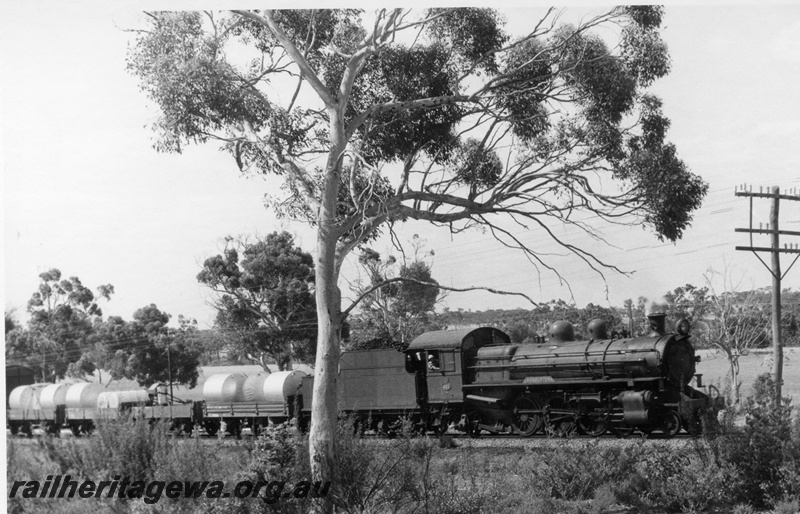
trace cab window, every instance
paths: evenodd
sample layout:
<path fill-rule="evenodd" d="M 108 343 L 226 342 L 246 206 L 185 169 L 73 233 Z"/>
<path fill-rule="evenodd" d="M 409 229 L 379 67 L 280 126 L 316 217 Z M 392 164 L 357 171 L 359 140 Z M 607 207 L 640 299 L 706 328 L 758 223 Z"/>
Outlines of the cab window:
<path fill-rule="evenodd" d="M 455 355 L 456 355 L 454 351 L 440 351 L 441 369 L 444 372 L 455 372 Z"/>

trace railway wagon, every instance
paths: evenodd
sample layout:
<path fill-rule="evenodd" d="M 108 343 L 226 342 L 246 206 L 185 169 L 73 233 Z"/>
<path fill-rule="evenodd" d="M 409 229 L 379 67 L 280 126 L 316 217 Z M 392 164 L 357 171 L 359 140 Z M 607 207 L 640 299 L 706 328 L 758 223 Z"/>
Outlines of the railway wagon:
<path fill-rule="evenodd" d="M 210 377 L 203 386 L 203 401 L 199 405 L 201 410 L 200 414 L 205 431 L 210 435 L 216 435 L 224 423 L 228 434 L 239 436 L 243 428 L 249 428 L 255 436 L 266 426 L 285 422 L 295 417 L 302 407 L 301 384 L 306 374 L 301 371 L 278 371 L 271 373 L 265 372 L 248 375 L 241 373 L 216 374 Z"/>
<path fill-rule="evenodd" d="M 34 427 L 41 426 L 52 431 L 64 421 L 64 408 L 54 409 L 48 406 L 42 407 L 41 402 L 41 393 L 52 384 L 44 383 L 35 383 L 33 384 L 21 385 L 13 389 L 9 394 L 7 414 L 7 425 L 12 434 L 22 433 L 30 435 Z"/>

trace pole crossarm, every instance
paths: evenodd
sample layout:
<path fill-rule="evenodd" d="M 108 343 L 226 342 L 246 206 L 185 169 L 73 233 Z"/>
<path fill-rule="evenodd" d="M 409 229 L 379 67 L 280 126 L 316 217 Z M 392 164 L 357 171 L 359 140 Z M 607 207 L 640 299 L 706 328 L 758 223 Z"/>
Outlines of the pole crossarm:
<path fill-rule="evenodd" d="M 746 197 L 769 198 L 786 200 L 795 201 L 800 201 L 800 195 L 793 195 L 774 193 L 767 193 L 759 192 L 759 193 L 740 191 L 735 192 L 735 196 L 740 197 Z"/>
<path fill-rule="evenodd" d="M 776 249 L 768 247 L 761 247 L 741 246 L 737 246 L 734 248 L 738 251 L 768 252 L 769 253 L 781 253 L 800 254 L 800 248 L 795 248 L 791 249 L 787 248 L 780 249 Z"/>
<path fill-rule="evenodd" d="M 779 230 L 765 229 L 741 228 L 736 228 L 734 232 L 743 233 L 768 234 L 774 234 L 776 233 L 781 235 L 800 236 L 800 231 Z"/>

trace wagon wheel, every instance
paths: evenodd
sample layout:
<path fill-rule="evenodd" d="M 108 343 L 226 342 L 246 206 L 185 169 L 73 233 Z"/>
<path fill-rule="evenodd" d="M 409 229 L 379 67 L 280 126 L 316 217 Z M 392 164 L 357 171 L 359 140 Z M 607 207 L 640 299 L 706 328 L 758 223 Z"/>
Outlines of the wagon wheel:
<path fill-rule="evenodd" d="M 578 427 L 583 433 L 592 437 L 598 437 L 604 434 L 608 428 L 608 424 L 605 415 L 601 414 L 594 414 L 588 413 L 578 417 Z"/>
<path fill-rule="evenodd" d="M 215 436 L 219 430 L 220 426 L 218 422 L 212 420 L 208 420 L 203 423 L 203 427 L 209 436 Z"/>
<path fill-rule="evenodd" d="M 82 432 L 86 434 L 87 435 L 91 435 L 93 432 L 95 428 L 94 424 L 92 421 L 88 421 L 82 425 Z"/>
<path fill-rule="evenodd" d="M 75 437 L 79 437 L 81 434 L 81 428 L 79 424 L 70 424 L 70 426 L 69 427 L 72 433 Z"/>
<path fill-rule="evenodd" d="M 436 436 L 441 436 L 447 433 L 449 427 L 448 418 L 445 416 L 438 419 L 438 424 L 431 425 L 431 429 Z M 423 431 L 424 434 L 424 428 Z"/>
<path fill-rule="evenodd" d="M 181 426 L 183 433 L 187 435 L 187 436 L 191 436 L 193 432 L 194 427 L 194 423 L 191 421 L 184 421 Z"/>
<path fill-rule="evenodd" d="M 514 402 L 514 407 L 512 421 L 512 428 L 518 434 L 526 437 L 530 437 L 540 430 L 543 425 L 543 418 L 541 414 L 531 413 L 521 413 L 517 411 L 537 410 L 541 410 L 541 405 L 534 397 L 526 395 L 520 395 Z"/>
<path fill-rule="evenodd" d="M 362 419 L 356 419 L 353 426 L 354 431 L 354 435 L 362 439 L 365 435 L 367 427 L 367 423 Z"/>
<path fill-rule="evenodd" d="M 681 420 L 679 415 L 675 410 L 670 410 L 665 414 L 662 429 L 661 428 L 664 437 L 669 438 L 673 437 L 679 433 L 681 429 Z"/>
<path fill-rule="evenodd" d="M 470 411 L 466 413 L 465 426 L 465 430 L 467 434 L 470 438 L 480 438 L 482 430 L 480 427 L 480 418 L 476 411 Z"/>
<path fill-rule="evenodd" d="M 241 438 L 242 429 L 242 425 L 238 419 L 233 419 L 227 423 L 226 431 L 229 435 L 234 436 L 237 438 Z"/>
<path fill-rule="evenodd" d="M 55 436 L 59 436 L 60 434 L 60 427 L 54 422 L 48 422 L 45 426 L 45 430 L 47 434 Z"/>

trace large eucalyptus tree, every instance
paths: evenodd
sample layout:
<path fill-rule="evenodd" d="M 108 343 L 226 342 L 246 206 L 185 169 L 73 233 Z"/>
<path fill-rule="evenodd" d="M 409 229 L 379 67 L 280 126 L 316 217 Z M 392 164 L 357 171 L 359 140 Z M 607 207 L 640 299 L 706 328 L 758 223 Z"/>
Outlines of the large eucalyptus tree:
<path fill-rule="evenodd" d="M 336 413 L 336 378 L 343 314 L 338 279 L 345 256 L 398 220 L 424 220 L 456 231 L 482 225 L 507 246 L 523 251 L 535 265 L 558 271 L 508 227 L 513 222 L 550 237 L 597 270 L 615 268 L 569 240 L 560 239 L 552 229 L 566 222 L 593 233 L 575 214 L 585 212 L 604 220 L 648 225 L 659 239 L 679 239 L 707 190 L 705 182 L 688 171 L 665 136 L 669 125 L 660 100 L 645 90 L 670 69 L 667 49 L 658 32 L 663 12 L 656 6 L 617 7 L 572 24 L 562 23 L 563 13 L 550 9 L 530 19 L 528 32 L 513 38 L 505 33 L 501 15 L 489 9 L 380 10 L 372 14 L 353 10 L 317 10 L 149 13 L 149 26 L 139 34 L 129 54 L 129 70 L 139 78 L 142 89 L 159 107 L 157 149 L 179 152 L 186 143 L 220 142 L 244 173 L 278 175 L 283 181 L 283 193 L 270 195 L 272 205 L 284 216 L 306 219 L 316 227 L 316 290 L 318 337 L 310 442 L 312 467 L 318 479 L 333 475 Z"/>

